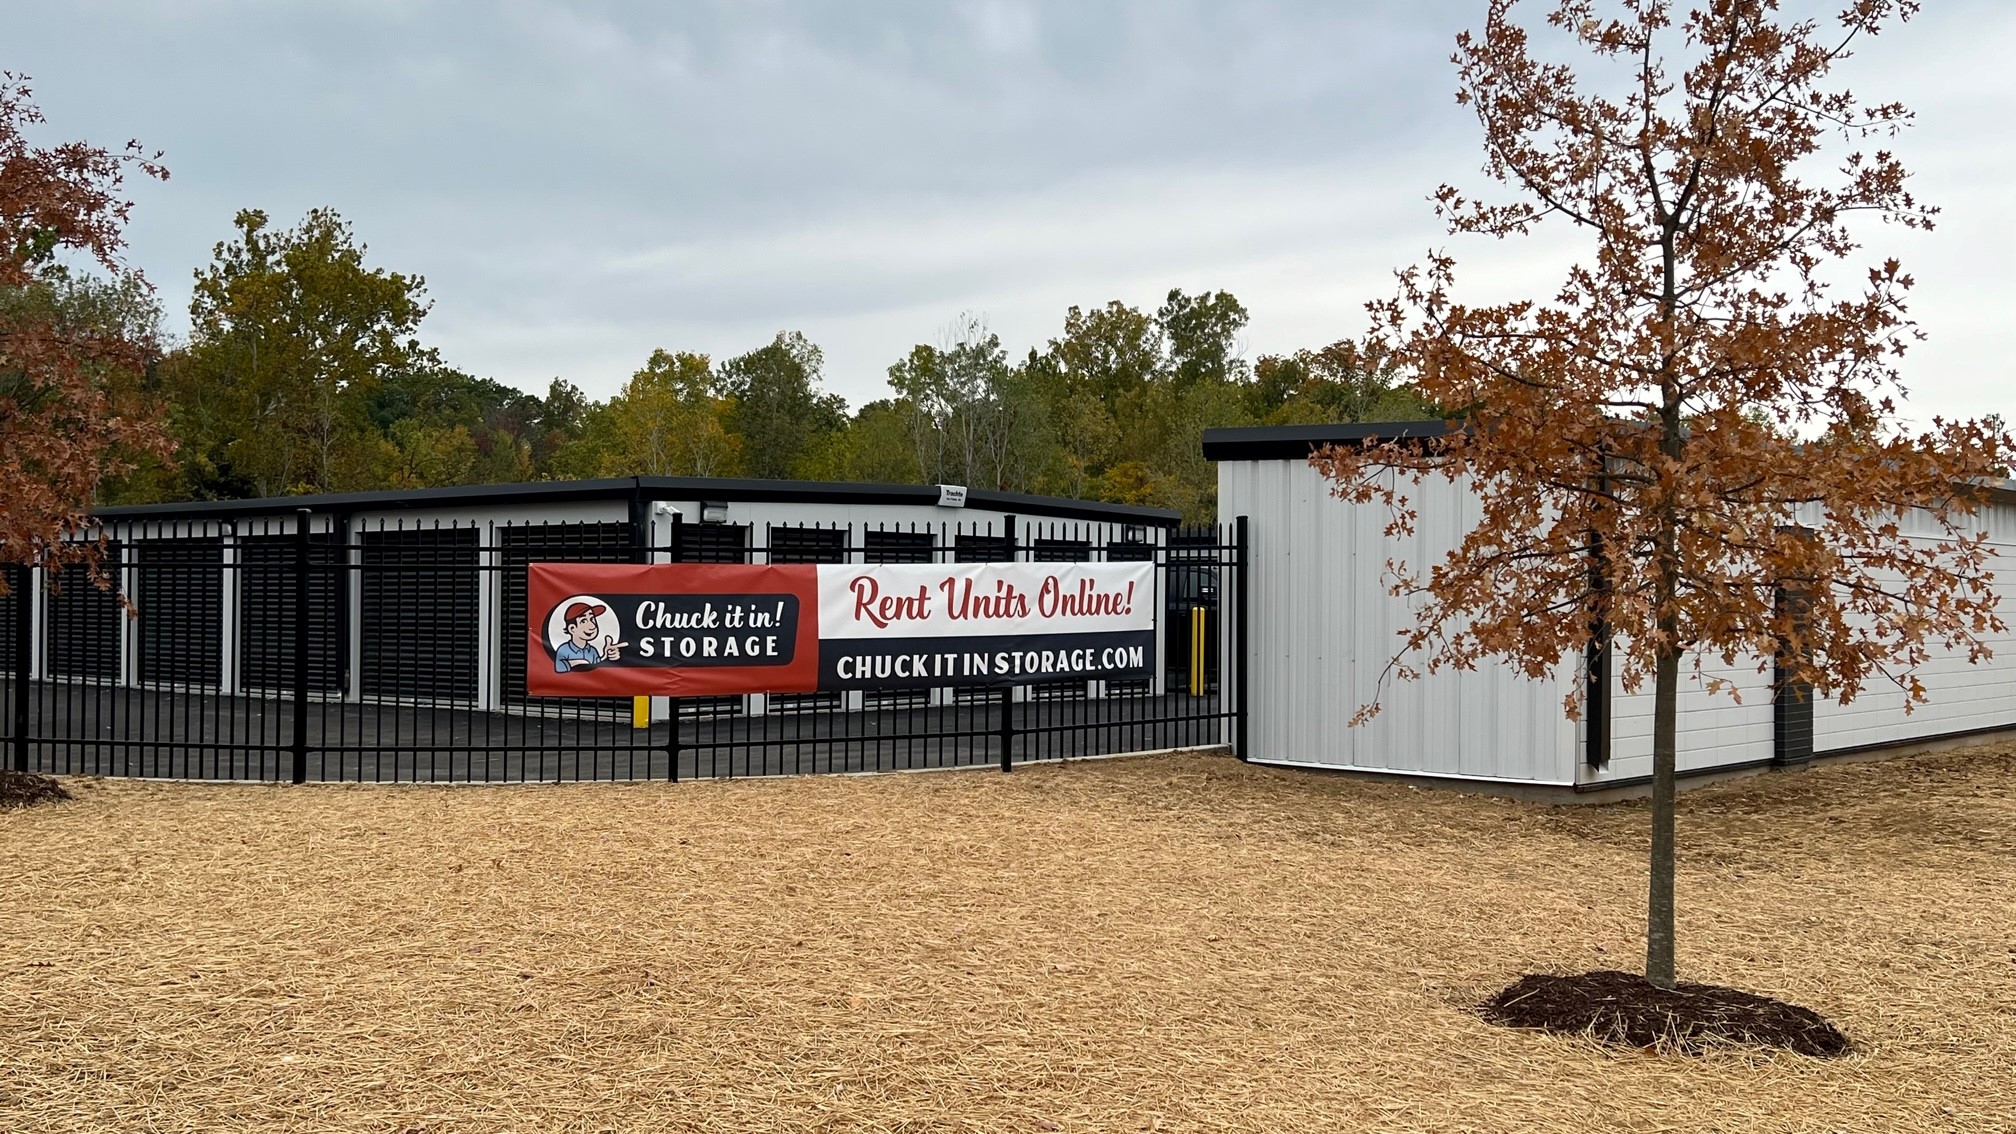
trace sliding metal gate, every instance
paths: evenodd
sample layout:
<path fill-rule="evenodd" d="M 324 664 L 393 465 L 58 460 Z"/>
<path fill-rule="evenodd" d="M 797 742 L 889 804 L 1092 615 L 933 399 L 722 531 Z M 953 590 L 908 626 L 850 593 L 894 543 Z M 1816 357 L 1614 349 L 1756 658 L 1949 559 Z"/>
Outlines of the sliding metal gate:
<path fill-rule="evenodd" d="M 1170 532 L 1165 542 L 1098 540 L 1099 529 L 1063 524 L 750 529 L 673 524 L 668 542 L 651 545 L 631 523 L 381 525 L 343 535 L 303 518 L 239 524 L 228 537 L 187 524 L 137 525 L 107 549 L 100 576 L 68 568 L 55 581 L 8 568 L 0 617 L 0 759 L 17 770 L 57 774 L 280 781 L 486 782 L 668 779 L 996 765 L 1186 747 L 1242 745 L 1245 523 Z M 674 699 L 526 697 L 522 669 L 526 564 L 533 562 L 977 562 L 1010 560 L 1155 561 L 1161 626 L 1159 676 L 1153 681 L 834 694 Z"/>

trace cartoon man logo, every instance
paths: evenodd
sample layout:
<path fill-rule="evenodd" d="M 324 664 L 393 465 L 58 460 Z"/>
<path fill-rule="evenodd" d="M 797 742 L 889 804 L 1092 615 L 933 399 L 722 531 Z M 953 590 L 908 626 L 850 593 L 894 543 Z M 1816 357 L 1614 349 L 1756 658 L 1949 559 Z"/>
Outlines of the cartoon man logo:
<path fill-rule="evenodd" d="M 604 604 L 575 601 L 565 607 L 561 620 L 564 639 L 554 649 L 556 672 L 569 672 L 619 660 L 623 644 L 610 636 L 604 635 L 599 647 L 593 643 L 599 631 L 599 617 L 608 611 Z"/>

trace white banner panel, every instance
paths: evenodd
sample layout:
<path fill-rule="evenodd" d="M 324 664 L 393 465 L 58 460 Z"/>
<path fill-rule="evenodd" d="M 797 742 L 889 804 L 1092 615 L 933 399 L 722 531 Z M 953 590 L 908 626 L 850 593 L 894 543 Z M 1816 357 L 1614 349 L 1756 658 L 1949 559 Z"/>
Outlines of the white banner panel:
<path fill-rule="evenodd" d="M 1154 564 L 1144 563 L 995 563 L 989 564 L 819 565 L 819 625 L 821 639 L 1069 634 L 1152 630 L 1155 624 Z"/>
<path fill-rule="evenodd" d="M 1153 677 L 1156 613 L 1153 563 L 1036 563 L 861 565 L 818 565 L 819 688 L 874 688 L 998 684 L 1082 679 L 1137 680 Z"/>

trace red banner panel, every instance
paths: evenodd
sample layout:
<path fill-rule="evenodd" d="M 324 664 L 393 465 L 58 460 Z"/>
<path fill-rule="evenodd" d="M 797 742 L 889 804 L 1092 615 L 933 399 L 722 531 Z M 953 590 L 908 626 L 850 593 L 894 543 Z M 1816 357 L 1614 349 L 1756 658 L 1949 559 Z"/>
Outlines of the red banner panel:
<path fill-rule="evenodd" d="M 647 695 L 698 696 L 754 692 L 811 692 L 818 686 L 817 572 L 813 565 L 627 565 L 534 563 L 528 569 L 527 691 L 533 695 L 594 697 Z"/>

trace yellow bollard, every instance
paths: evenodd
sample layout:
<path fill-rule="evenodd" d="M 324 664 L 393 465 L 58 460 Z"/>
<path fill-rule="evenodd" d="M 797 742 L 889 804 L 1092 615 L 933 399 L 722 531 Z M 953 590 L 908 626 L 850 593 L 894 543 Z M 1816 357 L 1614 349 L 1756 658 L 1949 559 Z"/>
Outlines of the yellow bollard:
<path fill-rule="evenodd" d="M 651 726 L 651 698 L 647 696 L 634 696 L 633 701 L 633 728 L 646 729 Z"/>
<path fill-rule="evenodd" d="M 1204 693 L 1205 679 L 1205 607 L 1192 607 L 1191 630 L 1191 650 L 1189 691 L 1192 696 L 1200 696 Z"/>

